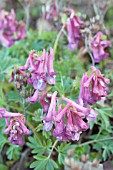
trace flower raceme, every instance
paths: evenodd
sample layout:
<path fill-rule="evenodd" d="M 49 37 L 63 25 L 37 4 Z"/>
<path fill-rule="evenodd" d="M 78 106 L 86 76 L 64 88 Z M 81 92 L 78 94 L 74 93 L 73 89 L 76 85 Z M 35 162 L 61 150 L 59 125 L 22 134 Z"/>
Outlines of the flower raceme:
<path fill-rule="evenodd" d="M 12 144 L 19 145 L 23 145 L 24 143 L 23 139 L 22 141 L 22 136 L 25 136 L 30 134 L 31 132 L 25 125 L 26 121 L 24 115 L 19 113 L 14 113 L 6 111 L 6 109 L 4 108 L 0 108 L 0 118 L 5 118 L 6 122 L 6 124 L 7 128 L 5 130 L 4 128 L 4 133 L 7 134 L 9 134 L 10 135 L 8 139 L 8 140 L 12 142 Z"/>
<path fill-rule="evenodd" d="M 110 46 L 111 44 L 111 42 L 107 40 L 102 39 L 103 35 L 103 33 L 102 32 L 98 32 L 96 36 L 96 38 L 92 38 L 91 36 L 90 40 L 91 38 L 91 48 L 93 55 L 95 64 L 96 63 L 98 63 L 105 58 L 109 57 L 109 53 L 105 52 L 105 48 Z"/>
<path fill-rule="evenodd" d="M 41 56 L 38 55 L 35 50 L 31 51 L 25 64 L 25 65 L 20 67 L 19 70 L 19 74 L 21 74 L 23 78 L 27 78 L 27 84 L 32 84 L 33 88 L 35 91 L 33 95 L 34 96 L 29 97 L 28 100 L 31 103 L 35 103 L 38 99 L 39 101 L 40 95 L 41 93 L 46 90 L 47 85 L 53 85 L 57 82 L 56 81 L 55 75 L 58 73 L 54 71 L 53 63 L 54 57 L 54 53 L 52 48 L 50 48 L 50 53 L 48 54 L 44 49 Z M 14 73 L 12 73 L 12 75 L 9 82 L 14 81 Z"/>
<path fill-rule="evenodd" d="M 81 29 L 84 25 L 84 22 L 79 19 L 79 17 L 77 17 L 72 9 L 70 9 L 71 16 L 69 16 L 71 17 L 67 19 L 67 24 L 66 22 L 67 27 L 68 37 L 68 48 L 71 50 L 77 49 L 78 48 L 78 44 L 82 37 L 81 33 Z"/>
<path fill-rule="evenodd" d="M 93 66 L 91 66 L 92 72 L 89 77 L 87 72 L 86 71 L 83 75 L 81 82 L 80 90 L 79 99 L 79 103 L 82 98 L 83 104 L 85 107 L 87 104 L 92 105 L 96 103 L 98 101 L 104 99 L 102 98 L 107 96 L 108 87 L 107 86 L 110 82 L 110 80 L 106 78 L 101 74 L 100 70 L 97 69 Z"/>
<path fill-rule="evenodd" d="M 28 78 L 28 84 L 32 84 L 34 89 L 35 89 L 35 92 L 33 96 L 28 98 L 28 101 L 31 103 L 35 103 L 39 98 L 39 92 L 45 90 L 47 86 L 48 85 L 46 84 L 53 85 L 56 83 L 55 76 L 57 73 L 58 72 L 55 72 L 53 67 L 54 53 L 52 48 L 50 48 L 50 54 L 47 53 L 44 48 L 41 56 L 39 57 L 36 53 L 36 51 L 32 51 L 29 56 L 27 60 L 25 65 L 19 68 L 23 71 L 28 70 L 30 75 L 30 78 Z"/>
<path fill-rule="evenodd" d="M 55 97 L 57 96 L 57 92 L 55 91 L 51 97 L 50 105 L 49 106 L 45 113 L 46 113 L 46 117 L 41 117 L 44 123 L 44 125 L 43 129 L 47 131 L 50 131 L 54 124 L 53 137 L 54 135 L 57 139 L 58 140 L 66 141 L 73 140 L 79 140 L 80 134 L 83 132 L 81 131 L 86 131 L 89 127 L 89 123 L 85 120 L 94 121 L 94 119 L 90 119 L 91 115 L 93 110 L 90 108 L 86 108 L 74 102 L 67 98 L 62 98 L 62 99 Z M 66 103 L 66 105 L 60 104 L 58 106 L 58 101 L 60 101 L 60 100 L 65 103 Z M 96 115 L 95 117 L 97 116 L 97 112 L 94 111 Z"/>
<path fill-rule="evenodd" d="M 9 47 L 13 45 L 15 41 L 22 39 L 24 39 L 26 37 L 25 32 L 25 26 L 23 22 L 18 22 L 15 18 L 15 13 L 13 8 L 10 13 L 6 12 L 4 9 L 0 11 L 0 41 L 3 46 L 5 46 Z"/>

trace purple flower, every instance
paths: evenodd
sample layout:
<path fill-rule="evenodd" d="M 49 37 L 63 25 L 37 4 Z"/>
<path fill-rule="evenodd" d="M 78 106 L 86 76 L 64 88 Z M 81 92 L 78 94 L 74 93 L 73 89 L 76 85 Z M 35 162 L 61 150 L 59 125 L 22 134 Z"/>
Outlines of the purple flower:
<path fill-rule="evenodd" d="M 53 136 L 55 136 L 57 140 L 67 141 L 68 140 L 66 135 L 65 134 L 65 127 L 64 120 L 64 116 L 66 113 L 69 107 L 69 104 L 67 105 L 66 106 L 63 110 L 62 108 L 62 104 L 61 103 L 58 109 L 58 114 L 55 114 L 54 117 L 54 121 L 55 127 L 53 131 Z"/>
<path fill-rule="evenodd" d="M 88 105 L 86 104 L 92 105 L 94 104 L 98 101 L 104 99 L 102 98 L 107 96 L 108 87 L 106 86 L 109 84 L 110 80 L 106 78 L 104 78 L 100 71 L 101 70 L 96 69 L 93 65 L 92 68 L 91 66 L 92 72 L 90 76 L 89 77 L 87 72 L 83 74 L 83 77 L 82 77 L 80 89 L 79 100 L 82 99 L 83 101 L 84 106 Z"/>
<path fill-rule="evenodd" d="M 74 102 L 71 100 L 67 98 L 62 98 L 62 100 L 66 101 L 66 102 L 71 104 L 71 106 L 74 110 L 75 113 L 76 111 L 78 112 L 75 114 L 79 114 L 77 115 L 83 118 L 87 116 L 90 112 L 91 109 L 90 108 L 86 108 L 83 106 Z"/>
<path fill-rule="evenodd" d="M 98 63 L 105 58 L 109 57 L 109 53 L 105 52 L 105 48 L 110 46 L 111 44 L 111 42 L 107 40 L 103 40 L 102 38 L 103 34 L 102 32 L 98 32 L 96 36 L 96 38 L 92 38 L 91 36 L 91 47 L 94 58 L 95 63 Z"/>
<path fill-rule="evenodd" d="M 82 131 L 86 131 L 89 127 L 89 124 L 86 122 L 82 120 L 82 118 L 73 113 L 74 112 L 69 110 L 68 114 L 66 116 L 67 123 L 66 126 L 66 133 L 68 137 L 68 139 L 77 140 L 79 140 L 80 134 Z"/>
<path fill-rule="evenodd" d="M 36 67 L 34 63 L 34 59 L 33 58 L 35 54 L 36 56 L 36 51 L 34 50 L 32 51 L 31 51 L 25 64 L 25 65 L 20 67 L 20 70 L 25 71 L 23 70 L 28 70 L 32 72 L 32 71 L 36 70 Z"/>
<path fill-rule="evenodd" d="M 47 131 L 50 131 L 53 125 L 52 121 L 53 119 L 53 117 L 56 113 L 56 101 L 57 103 L 56 98 L 57 92 L 55 91 L 52 96 L 51 98 L 51 102 L 49 108 L 48 109 L 48 113 L 47 111 L 46 117 L 41 117 L 44 121 L 44 125 L 43 129 Z"/>
<path fill-rule="evenodd" d="M 15 18 L 15 13 L 13 8 L 10 13 L 6 12 L 4 9 L 0 11 L 0 43 L 1 41 L 2 45 L 7 46 L 9 47 L 13 45 L 15 41 L 22 39 L 24 39 L 26 37 L 25 32 L 25 27 L 24 23 L 20 22 L 18 22 Z"/>
<path fill-rule="evenodd" d="M 40 91 L 36 90 L 33 95 L 32 97 L 28 97 L 27 99 L 29 102 L 33 104 L 34 103 L 39 99 L 39 92 Z"/>
<path fill-rule="evenodd" d="M 39 99 L 43 109 L 43 112 L 46 113 L 48 112 L 49 106 L 51 102 L 51 99 L 52 95 L 47 93 L 48 92 L 45 92 L 41 94 L 43 95 L 39 98 L 41 99 Z"/>
<path fill-rule="evenodd" d="M 83 21 L 82 21 L 76 16 L 75 15 L 73 10 L 70 10 L 71 14 L 70 18 L 68 18 L 67 23 L 68 40 L 69 44 L 68 43 L 68 48 L 71 50 L 73 50 L 77 48 L 78 48 L 78 44 L 82 37 L 81 32 L 81 28 L 82 28 L 84 24 Z"/>
<path fill-rule="evenodd" d="M 26 121 L 24 115 L 19 113 L 12 113 L 5 110 L 7 109 L 3 108 L 0 108 L 0 118 L 5 118 L 7 127 L 8 128 L 4 129 L 4 133 L 7 134 L 9 134 L 10 135 L 8 139 L 10 141 L 14 144 L 17 145 L 23 145 L 24 143 L 24 141 L 22 139 L 23 134 L 25 136 L 30 134 L 31 132 L 25 125 Z"/>
<path fill-rule="evenodd" d="M 0 108 L 0 118 L 5 118 L 18 117 L 16 116 L 20 117 L 18 116 L 23 116 L 23 115 L 19 113 L 15 113 L 9 112 L 4 108 Z"/>
<path fill-rule="evenodd" d="M 59 140 L 67 141 L 70 140 L 79 140 L 80 134 L 82 131 L 86 131 L 89 127 L 89 124 L 82 119 L 86 118 L 88 114 L 89 116 L 90 110 L 91 109 L 85 108 L 83 107 L 74 102 L 69 99 L 65 98 L 62 98 L 62 100 L 67 102 L 66 106 L 62 109 L 62 105 L 59 106 L 58 113 L 54 115 L 55 128 L 53 132 L 53 136 L 54 136 Z"/>
<path fill-rule="evenodd" d="M 54 124 L 55 124 L 55 127 L 53 131 L 53 136 L 56 137 L 57 140 L 66 141 L 68 140 L 66 135 L 65 134 L 65 126 L 63 118 L 58 122 L 56 120 Z"/>
<path fill-rule="evenodd" d="M 54 53 L 52 48 L 50 48 L 50 54 L 47 53 L 44 48 L 41 56 L 38 56 L 36 52 L 37 51 L 31 51 L 31 52 L 24 66 L 21 66 L 20 69 L 21 71 L 27 73 L 25 74 L 30 75 L 27 77 L 29 77 L 27 81 L 28 84 L 32 84 L 33 88 L 36 90 L 33 96 L 28 98 L 28 101 L 32 103 L 34 103 L 38 100 L 40 96 L 38 95 L 38 91 L 41 92 L 39 91 L 44 92 L 42 91 L 46 90 L 47 84 L 52 85 L 56 83 L 55 76 L 58 73 L 54 71 L 53 65 L 54 57 Z"/>
<path fill-rule="evenodd" d="M 87 120 L 91 121 L 95 121 L 98 114 L 95 110 L 91 109 L 90 113 L 87 117 L 86 116 Z"/>
<path fill-rule="evenodd" d="M 48 107 L 49 102 L 45 102 L 41 103 L 43 104 L 44 109 L 46 108 L 47 111 L 46 113 L 46 117 L 40 117 L 43 119 L 44 125 L 43 129 L 47 131 L 50 131 L 54 125 L 53 136 L 54 136 L 58 139 L 57 140 L 67 141 L 72 140 L 79 140 L 80 134 L 83 131 L 85 131 L 89 128 L 89 124 L 82 119 L 86 118 L 91 119 L 91 108 L 86 108 L 74 102 L 67 98 L 64 98 L 60 99 L 56 98 L 57 92 L 54 92 L 51 98 L 51 100 L 49 108 Z M 64 102 L 68 103 L 65 106 L 62 104 L 58 105 L 59 102 L 57 102 L 58 100 L 62 100 L 63 104 Z M 45 104 L 46 107 L 44 105 Z M 43 99 L 44 101 L 44 98 Z"/>
<path fill-rule="evenodd" d="M 54 84 L 56 83 L 55 79 L 55 75 L 59 73 L 58 72 L 54 72 L 53 64 L 54 58 L 54 52 L 52 48 L 50 48 L 50 52 L 47 62 L 47 70 L 48 74 L 47 79 L 48 84 L 51 84 L 49 85 Z"/>

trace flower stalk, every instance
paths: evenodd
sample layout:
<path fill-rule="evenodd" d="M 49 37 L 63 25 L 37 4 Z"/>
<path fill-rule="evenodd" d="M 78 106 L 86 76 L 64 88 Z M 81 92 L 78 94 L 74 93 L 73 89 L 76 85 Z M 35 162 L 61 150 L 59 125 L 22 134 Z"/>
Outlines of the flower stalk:
<path fill-rule="evenodd" d="M 63 25 L 60 31 L 57 36 L 54 46 L 53 50 L 54 48 L 54 58 L 55 56 L 56 51 L 60 37 L 66 25 L 67 24 L 63 24 Z"/>

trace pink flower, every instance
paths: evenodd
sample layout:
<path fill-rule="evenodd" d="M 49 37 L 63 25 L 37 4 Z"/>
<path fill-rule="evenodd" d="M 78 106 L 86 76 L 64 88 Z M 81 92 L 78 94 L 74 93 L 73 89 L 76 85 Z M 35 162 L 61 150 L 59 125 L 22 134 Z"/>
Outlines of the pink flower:
<path fill-rule="evenodd" d="M 105 52 L 105 48 L 110 46 L 111 44 L 111 42 L 107 40 L 103 40 L 102 38 L 103 34 L 102 32 L 98 32 L 96 36 L 96 38 L 92 38 L 91 36 L 91 47 L 94 58 L 95 63 L 98 63 L 105 58 L 109 57 L 109 53 Z"/>
<path fill-rule="evenodd" d="M 69 19 L 68 17 L 67 24 L 68 39 L 69 45 L 68 43 L 68 47 L 70 50 L 74 50 L 74 49 L 78 48 L 78 44 L 82 37 L 81 32 L 81 28 L 82 28 L 84 24 L 83 21 L 82 21 L 76 16 L 75 15 L 73 10 L 70 10 L 71 15 Z"/>
<path fill-rule="evenodd" d="M 38 94 L 38 90 L 39 92 L 42 91 L 42 92 L 47 89 L 46 88 L 47 84 L 52 85 L 56 83 L 55 75 L 58 73 L 54 71 L 53 65 L 54 57 L 54 53 L 52 48 L 50 48 L 50 54 L 47 53 L 44 48 L 41 56 L 39 57 L 36 52 L 37 51 L 31 51 L 31 52 L 24 66 L 21 66 L 20 69 L 21 71 L 27 73 L 25 74 L 30 75 L 27 77 L 29 77 L 27 81 L 28 84 L 32 84 L 33 87 L 36 91 L 32 97 L 28 98 L 28 101 L 32 103 L 34 103 L 38 100 L 40 96 Z"/>
<path fill-rule="evenodd" d="M 90 121 L 92 117 L 91 117 L 93 113 L 89 113 L 91 112 L 91 108 L 86 108 L 74 102 L 67 98 L 64 98 L 60 99 L 56 98 L 57 92 L 54 92 L 51 98 L 51 100 L 49 108 L 47 107 L 47 110 L 46 117 L 40 117 L 43 119 L 44 125 L 43 129 L 47 131 L 50 131 L 54 125 L 54 127 L 55 127 L 53 131 L 53 137 L 54 135 L 57 139 L 58 140 L 66 141 L 71 140 L 79 140 L 80 134 L 82 131 L 86 131 L 89 127 L 89 124 L 82 119 L 88 118 Z M 62 100 L 63 103 L 66 102 L 65 108 L 61 103 L 59 106 L 58 102 L 59 104 L 58 100 Z M 42 103 L 44 108 L 44 104 L 47 106 L 47 103 Z M 57 110 L 58 107 L 58 112 Z"/>
<path fill-rule="evenodd" d="M 43 129 L 47 131 L 50 131 L 53 125 L 52 121 L 53 119 L 53 117 L 56 113 L 56 98 L 57 92 L 55 91 L 52 96 L 51 98 L 51 102 L 49 107 L 48 110 L 46 117 L 42 117 L 42 118 L 44 121 L 44 125 Z"/>
<path fill-rule="evenodd" d="M 23 116 L 23 115 L 19 113 L 15 113 L 9 112 L 4 108 L 0 108 L 0 118 L 5 118 L 18 117 L 16 116 L 20 117 L 18 116 Z"/>
<path fill-rule="evenodd" d="M 28 101 L 33 104 L 34 103 L 39 99 L 39 92 L 40 91 L 36 90 L 33 95 L 32 97 L 28 97 Z"/>
<path fill-rule="evenodd" d="M 24 39 L 26 37 L 25 32 L 25 27 L 24 23 L 20 22 L 18 22 L 15 18 L 15 13 L 13 8 L 10 13 L 6 12 L 4 9 L 0 11 L 0 31 L 1 29 L 0 34 L 0 43 L 1 41 L 2 45 L 7 46 L 9 47 L 13 45 L 15 41 L 22 39 Z"/>
<path fill-rule="evenodd" d="M 104 78 L 100 71 L 101 70 L 96 69 L 93 65 L 92 68 L 91 66 L 92 72 L 90 76 L 89 77 L 87 72 L 85 73 L 84 74 L 81 81 L 80 92 L 79 96 L 79 100 L 82 99 L 83 101 L 84 106 L 88 105 L 86 104 L 92 105 L 96 103 L 98 101 L 104 99 L 102 98 L 107 96 L 108 87 L 106 86 L 109 84 L 110 80 L 106 78 Z"/>
<path fill-rule="evenodd" d="M 5 118 L 7 127 L 8 128 L 4 129 L 4 133 L 7 134 L 9 134 L 10 135 L 8 139 L 10 141 L 14 144 L 17 145 L 23 145 L 24 143 L 23 139 L 22 141 L 22 136 L 25 136 L 30 134 L 31 133 L 30 129 L 29 131 L 25 125 L 26 121 L 24 115 L 19 113 L 15 113 L 7 112 L 5 108 L 0 108 L 0 118 Z"/>
<path fill-rule="evenodd" d="M 90 109 L 86 108 L 83 107 L 74 102 L 69 99 L 65 98 L 62 98 L 62 100 L 67 102 L 67 104 L 62 110 L 62 105 L 59 106 L 58 114 L 55 114 L 54 116 L 55 128 L 53 132 L 53 136 L 54 136 L 59 140 L 64 140 L 62 141 L 69 140 L 79 140 L 80 134 L 82 131 L 86 131 L 89 127 L 89 124 L 83 120 L 90 113 Z"/>
<path fill-rule="evenodd" d="M 51 102 L 51 99 L 52 95 L 47 93 L 48 92 L 45 92 L 41 94 L 43 95 L 39 98 L 41 99 L 39 99 L 43 109 L 43 112 L 46 113 L 48 112 L 49 106 Z"/>

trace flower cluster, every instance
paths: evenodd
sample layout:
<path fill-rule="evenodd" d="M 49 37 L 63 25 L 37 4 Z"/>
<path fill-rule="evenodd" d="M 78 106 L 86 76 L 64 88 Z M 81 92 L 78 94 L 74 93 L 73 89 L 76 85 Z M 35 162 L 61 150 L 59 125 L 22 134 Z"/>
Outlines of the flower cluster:
<path fill-rule="evenodd" d="M 23 22 L 18 22 L 15 18 L 15 13 L 13 9 L 12 9 L 10 13 L 6 12 L 4 9 L 0 11 L 0 41 L 3 46 L 5 46 L 9 47 L 13 45 L 15 41 L 22 39 L 26 38 L 25 37 L 25 26 Z"/>
<path fill-rule="evenodd" d="M 6 125 L 7 127 L 8 128 L 4 129 L 4 133 L 7 134 L 9 134 L 10 135 L 8 139 L 8 140 L 12 142 L 12 144 L 19 145 L 23 145 L 24 143 L 23 139 L 22 141 L 22 136 L 28 135 L 32 132 L 25 126 L 26 121 L 24 115 L 19 113 L 14 113 L 6 111 L 6 109 L 4 108 L 0 108 L 0 118 L 5 118 L 6 121 Z"/>
<path fill-rule="evenodd" d="M 102 32 L 98 32 L 96 36 L 96 38 L 92 38 L 91 36 L 91 47 L 95 63 L 98 63 L 105 58 L 109 57 L 109 53 L 105 52 L 104 48 L 105 50 L 105 48 L 110 46 L 111 44 L 111 42 L 107 40 L 103 40 L 102 38 L 103 34 Z"/>
<path fill-rule="evenodd" d="M 84 22 L 79 19 L 79 17 L 77 17 L 72 9 L 70 9 L 71 17 L 70 15 L 70 19 L 69 17 L 67 21 L 66 25 L 67 23 L 68 38 L 68 43 L 69 41 L 68 47 L 70 50 L 74 50 L 74 49 L 78 48 L 78 44 L 82 37 L 81 30 L 81 29 L 84 25 Z"/>
<path fill-rule="evenodd" d="M 44 124 L 43 129 L 47 131 L 50 131 L 54 124 L 53 137 L 54 135 L 57 139 L 58 140 L 66 141 L 73 140 L 79 140 L 80 134 L 83 132 L 81 131 L 86 131 L 89 127 L 89 123 L 85 120 L 94 121 L 97 115 L 97 112 L 90 108 L 86 108 L 75 102 L 74 102 L 67 98 L 61 98 L 61 99 L 56 97 L 57 95 L 57 91 L 55 91 L 51 97 L 51 100 L 48 100 L 48 104 L 47 102 L 46 103 L 46 109 L 44 109 L 44 113 L 46 113 L 46 117 L 41 117 L 43 121 Z M 59 104 L 58 105 L 59 101 L 66 103 L 64 107 L 64 104 Z M 45 97 L 45 102 L 46 100 L 47 101 L 46 98 Z M 42 105 L 43 107 L 45 106 L 43 105 Z M 44 100 L 44 98 L 42 99 Z"/>
<path fill-rule="evenodd" d="M 107 96 L 108 87 L 106 86 L 109 84 L 110 80 L 106 78 L 104 78 L 100 71 L 100 70 L 97 69 L 93 66 L 91 66 L 92 71 L 89 76 L 87 72 L 84 73 L 81 81 L 80 91 L 79 98 L 79 102 L 82 99 L 84 106 L 88 105 L 86 104 L 92 105 L 96 103 L 97 101 L 102 100 L 103 100 L 103 98 Z"/>
<path fill-rule="evenodd" d="M 55 72 L 53 67 L 54 53 L 52 48 L 50 48 L 50 54 L 48 54 L 44 49 L 41 56 L 38 56 L 38 55 L 35 50 L 31 51 L 31 52 L 24 66 L 21 66 L 19 69 L 19 73 L 25 78 L 27 78 L 27 84 L 32 84 L 33 88 L 35 91 L 32 97 L 29 97 L 28 100 L 31 103 L 35 103 L 40 97 L 40 93 L 46 90 L 47 85 L 54 85 L 56 83 L 55 76 L 58 73 L 56 72 Z M 14 81 L 14 73 L 12 73 L 12 75 L 9 82 Z"/>

